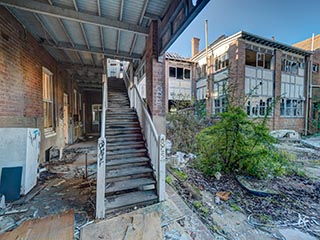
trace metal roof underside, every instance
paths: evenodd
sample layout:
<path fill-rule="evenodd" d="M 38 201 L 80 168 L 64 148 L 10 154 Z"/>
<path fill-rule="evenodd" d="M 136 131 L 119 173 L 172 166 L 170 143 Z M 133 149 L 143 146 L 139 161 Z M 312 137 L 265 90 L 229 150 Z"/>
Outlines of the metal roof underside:
<path fill-rule="evenodd" d="M 101 84 L 93 84 L 101 82 L 102 62 L 103 56 L 120 60 L 139 61 L 145 53 L 146 40 L 152 20 L 158 20 L 159 32 L 159 53 L 163 54 L 187 26 L 210 0 L 187 0 L 183 1 L 177 0 L 65 0 L 0 0 L 0 4 L 6 7 L 17 19 L 53 57 L 67 69 L 70 75 L 81 84 L 85 85 L 87 89 L 92 89 L 87 83 L 93 83 L 91 87 L 101 89 Z"/>

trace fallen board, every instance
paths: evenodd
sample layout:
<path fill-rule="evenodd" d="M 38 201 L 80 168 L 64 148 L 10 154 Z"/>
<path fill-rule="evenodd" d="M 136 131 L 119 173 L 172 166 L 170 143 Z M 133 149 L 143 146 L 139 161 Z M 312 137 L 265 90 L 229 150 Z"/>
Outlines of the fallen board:
<path fill-rule="evenodd" d="M 74 210 L 70 210 L 61 214 L 48 216 L 44 218 L 40 219 L 32 219 L 24 222 L 17 228 L 10 232 L 5 233 L 0 236 L 0 240 L 32 239 L 33 240 L 74 240 Z"/>
<path fill-rule="evenodd" d="M 87 226 L 81 229 L 80 239 L 83 240 L 93 239 L 110 240 L 162 240 L 162 233 L 160 216 L 159 212 L 145 213 L 147 214 L 134 213 L 124 214 L 114 218 L 106 220 L 101 221 Z"/>

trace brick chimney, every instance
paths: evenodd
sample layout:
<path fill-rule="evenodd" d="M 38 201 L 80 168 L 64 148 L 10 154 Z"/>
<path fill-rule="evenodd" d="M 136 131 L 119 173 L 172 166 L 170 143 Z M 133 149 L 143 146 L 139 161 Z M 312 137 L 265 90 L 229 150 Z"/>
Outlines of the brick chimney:
<path fill-rule="evenodd" d="M 193 37 L 191 41 L 191 57 L 194 57 L 199 51 L 199 45 L 200 39 L 195 37 Z"/>

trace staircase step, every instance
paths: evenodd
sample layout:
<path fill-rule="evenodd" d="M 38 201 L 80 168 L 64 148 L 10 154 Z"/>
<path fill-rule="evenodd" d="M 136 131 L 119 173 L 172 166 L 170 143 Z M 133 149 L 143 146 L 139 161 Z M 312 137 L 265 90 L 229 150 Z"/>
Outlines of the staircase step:
<path fill-rule="evenodd" d="M 138 139 L 136 138 L 141 139 L 143 138 L 141 131 L 140 133 L 132 133 L 117 135 L 113 135 L 112 137 L 112 135 L 107 137 L 107 142 L 114 141 L 112 140 L 116 139 L 120 140 L 119 139 L 123 140 L 124 139 L 125 141 L 125 138 Z"/>
<path fill-rule="evenodd" d="M 124 155 L 140 153 L 147 153 L 147 151 L 144 147 L 143 149 L 127 149 L 111 150 L 107 150 L 107 156 L 111 156 L 110 157 L 114 155 Z"/>
<path fill-rule="evenodd" d="M 107 154 L 107 160 L 112 160 L 124 158 L 142 157 L 146 157 L 147 156 L 147 152 L 146 151 L 144 152 L 133 152 L 125 154 L 126 153 L 118 154 L 119 153 L 115 154 Z"/>
<path fill-rule="evenodd" d="M 121 158 L 112 160 L 108 160 L 106 163 L 106 165 L 107 167 L 123 165 L 139 163 L 147 163 L 151 160 L 147 157 L 139 157 L 135 158 Z"/>
<path fill-rule="evenodd" d="M 109 193 L 117 192 L 121 191 L 134 189 L 137 188 L 144 186 L 155 184 L 156 182 L 153 178 L 149 177 L 151 178 L 139 178 L 127 180 L 123 180 L 123 181 L 109 183 L 109 187 L 108 185 L 106 189 L 106 194 Z"/>
<path fill-rule="evenodd" d="M 139 123 L 136 121 L 121 122 L 117 121 L 111 121 L 113 122 L 107 121 L 106 123 L 106 127 L 109 128 L 122 128 L 127 127 L 131 128 L 133 127 L 135 128 L 140 127 Z"/>
<path fill-rule="evenodd" d="M 111 145 L 111 146 L 107 144 L 107 151 L 111 151 L 123 149 L 128 149 L 128 150 L 132 149 L 136 149 L 145 148 L 145 146 L 144 142 L 139 142 L 141 143 L 133 143 L 125 145 Z"/>
<path fill-rule="evenodd" d="M 157 202 L 158 197 L 155 192 L 154 190 L 149 190 L 147 191 L 140 191 L 128 193 L 123 194 L 114 196 L 107 197 L 105 203 L 107 213 L 113 210 L 131 206 L 153 203 Z"/>
<path fill-rule="evenodd" d="M 136 140 L 132 141 L 128 141 L 122 142 L 113 143 L 111 142 L 107 143 L 107 147 L 121 146 L 125 146 L 133 144 L 133 145 L 138 144 L 143 144 L 144 146 L 145 142 L 142 140 Z"/>
<path fill-rule="evenodd" d="M 107 170 L 106 175 L 106 180 L 107 182 L 111 182 L 115 181 L 119 178 L 123 177 L 134 178 L 135 175 L 143 175 L 147 174 L 148 175 L 152 173 L 153 171 L 150 167 L 144 166 L 139 166 L 137 167 L 130 167 L 118 169 L 115 169 Z"/>

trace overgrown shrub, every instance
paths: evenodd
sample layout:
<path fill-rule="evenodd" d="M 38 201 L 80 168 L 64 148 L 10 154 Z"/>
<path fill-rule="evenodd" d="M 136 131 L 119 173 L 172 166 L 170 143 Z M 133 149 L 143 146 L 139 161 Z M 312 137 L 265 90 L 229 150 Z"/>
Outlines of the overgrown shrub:
<path fill-rule="evenodd" d="M 172 152 L 175 153 L 176 151 L 189 152 L 193 152 L 196 150 L 195 139 L 200 130 L 206 127 L 210 124 L 210 121 L 205 119 L 205 104 L 201 102 L 197 102 L 192 100 L 193 101 L 175 101 L 173 102 L 175 110 L 168 113 L 166 118 L 167 120 L 167 138 L 171 140 L 173 145 L 172 148 Z"/>
<path fill-rule="evenodd" d="M 204 174 L 212 176 L 217 172 L 236 172 L 261 178 L 265 177 L 269 174 L 276 175 L 284 174 L 287 170 L 288 161 L 281 152 L 277 151 L 273 144 L 276 140 L 268 134 L 269 130 L 266 126 L 266 120 L 262 119 L 255 121 L 248 119 L 247 115 L 241 106 L 234 106 L 229 103 L 226 112 L 220 113 L 220 121 L 215 125 L 202 130 L 197 136 L 197 151 L 198 161 L 196 165 Z"/>

